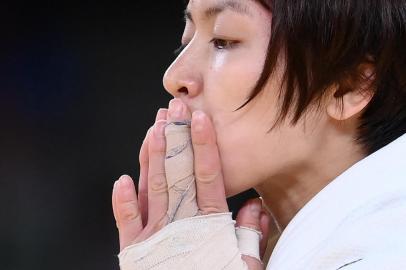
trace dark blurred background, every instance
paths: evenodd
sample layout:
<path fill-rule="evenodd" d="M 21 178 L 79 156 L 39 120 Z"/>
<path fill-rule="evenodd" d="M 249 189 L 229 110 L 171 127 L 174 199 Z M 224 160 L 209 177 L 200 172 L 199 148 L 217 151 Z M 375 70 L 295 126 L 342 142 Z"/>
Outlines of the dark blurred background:
<path fill-rule="evenodd" d="M 174 1 L 90 2 L 83 1 L 79 4 L 66 1 L 14 1 L 12 5 L 4 1 L 0 5 L 0 194 L 0 270 L 45 269 L 118 269 L 116 255 L 118 251 L 117 235 L 111 208 L 111 192 L 113 182 L 122 174 L 126 173 L 138 180 L 138 151 L 147 129 L 153 122 L 157 108 L 166 107 L 171 97 L 164 90 L 162 84 L 163 73 L 174 58 L 173 51 L 179 46 L 183 28 L 183 0 Z M 231 209 L 236 212 L 243 200 L 255 194 L 251 192 L 229 200 Z"/>

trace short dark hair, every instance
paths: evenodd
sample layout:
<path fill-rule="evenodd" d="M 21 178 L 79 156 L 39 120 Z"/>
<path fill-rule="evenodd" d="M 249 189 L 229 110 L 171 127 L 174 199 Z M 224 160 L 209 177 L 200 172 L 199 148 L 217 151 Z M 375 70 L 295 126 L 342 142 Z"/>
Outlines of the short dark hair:
<path fill-rule="evenodd" d="M 272 13 L 272 31 L 266 59 L 262 73 L 254 89 L 247 100 L 239 109 L 245 106 L 260 93 L 275 69 L 281 52 L 284 53 L 286 67 L 281 86 L 281 110 L 277 122 L 284 120 L 292 113 L 292 124 L 296 124 L 311 104 L 319 104 L 327 90 L 334 85 L 339 86 L 335 96 L 338 100 L 349 91 L 357 90 L 354 83 L 359 83 L 363 80 L 370 80 L 374 96 L 362 113 L 356 139 L 368 155 L 374 152 L 406 133 L 406 2 L 402 0 L 256 0 Z M 360 70 L 360 66 L 366 63 L 372 64 L 374 72 L 370 78 L 365 78 Z"/>

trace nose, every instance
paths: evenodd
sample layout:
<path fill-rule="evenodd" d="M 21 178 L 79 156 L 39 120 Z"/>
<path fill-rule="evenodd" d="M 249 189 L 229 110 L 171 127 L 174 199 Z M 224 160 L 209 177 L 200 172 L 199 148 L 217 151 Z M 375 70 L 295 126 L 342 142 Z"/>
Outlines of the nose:
<path fill-rule="evenodd" d="M 197 59 L 195 58 L 193 62 L 190 60 L 186 54 L 181 54 L 171 65 L 167 70 L 164 75 L 163 80 L 164 89 L 174 97 L 186 97 L 189 99 L 198 96 L 202 90 L 203 86 L 203 82 L 201 74 L 196 67 Z"/>

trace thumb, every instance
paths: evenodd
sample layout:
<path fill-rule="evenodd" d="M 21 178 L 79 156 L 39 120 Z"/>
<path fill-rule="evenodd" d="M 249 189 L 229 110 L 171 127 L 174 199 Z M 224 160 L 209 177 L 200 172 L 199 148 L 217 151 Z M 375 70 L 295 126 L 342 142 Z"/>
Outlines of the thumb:
<path fill-rule="evenodd" d="M 239 248 L 242 254 L 242 258 L 246 263 L 250 270 L 263 270 L 265 267 L 260 258 L 263 252 L 260 248 L 263 249 L 264 244 L 268 233 L 266 228 L 268 224 L 265 224 L 267 220 L 262 211 L 262 201 L 258 198 L 248 201 L 238 213 L 236 223 L 236 232 Z"/>

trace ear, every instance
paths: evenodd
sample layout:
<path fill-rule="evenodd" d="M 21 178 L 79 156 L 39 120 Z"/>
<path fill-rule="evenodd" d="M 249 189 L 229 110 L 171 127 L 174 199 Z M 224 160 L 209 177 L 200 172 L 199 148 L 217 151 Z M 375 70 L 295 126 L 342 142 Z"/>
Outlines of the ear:
<path fill-rule="evenodd" d="M 349 119 L 360 113 L 369 103 L 373 97 L 372 82 L 374 78 L 372 70 L 369 66 L 367 69 L 364 65 L 364 71 L 360 77 L 359 83 L 351 84 L 352 91 L 347 91 L 342 95 L 338 95 L 338 90 L 330 91 L 331 95 L 328 102 L 327 107 L 327 114 L 332 118 L 336 120 L 341 121 Z"/>

